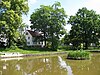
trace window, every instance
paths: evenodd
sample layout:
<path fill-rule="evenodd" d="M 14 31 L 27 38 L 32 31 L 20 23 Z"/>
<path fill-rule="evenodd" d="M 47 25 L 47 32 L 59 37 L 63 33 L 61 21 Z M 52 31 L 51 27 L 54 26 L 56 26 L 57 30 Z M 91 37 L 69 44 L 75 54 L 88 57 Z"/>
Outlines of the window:
<path fill-rule="evenodd" d="M 30 37 L 27 38 L 30 39 Z"/>
<path fill-rule="evenodd" d="M 28 32 L 26 32 L 26 35 L 28 35 Z"/>
<path fill-rule="evenodd" d="M 27 44 L 30 44 L 30 42 L 27 42 Z"/>

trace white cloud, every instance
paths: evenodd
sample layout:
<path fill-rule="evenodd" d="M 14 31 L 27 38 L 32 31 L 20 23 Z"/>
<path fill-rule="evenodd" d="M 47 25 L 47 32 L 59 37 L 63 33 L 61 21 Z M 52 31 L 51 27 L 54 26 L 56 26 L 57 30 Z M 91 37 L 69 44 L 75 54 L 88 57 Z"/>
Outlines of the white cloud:
<path fill-rule="evenodd" d="M 30 13 L 33 11 L 34 7 L 37 2 L 37 0 L 28 0 L 29 12 Z"/>
<path fill-rule="evenodd" d="M 92 6 L 97 5 L 100 3 L 100 0 L 86 0 L 88 1 L 86 3 L 90 6 L 94 5 Z"/>
<path fill-rule="evenodd" d="M 37 4 L 37 0 L 28 0 L 28 4 L 29 8 L 32 8 L 33 7 L 36 2 Z"/>
<path fill-rule="evenodd" d="M 38 0 L 28 0 L 29 5 L 35 4 L 37 1 Z"/>
<path fill-rule="evenodd" d="M 100 0 L 87 0 L 86 4 L 85 4 L 88 9 L 92 9 L 98 13 L 100 13 Z"/>
<path fill-rule="evenodd" d="M 30 18 L 30 13 L 32 8 L 35 3 L 37 3 L 37 0 L 28 0 L 29 11 L 27 16 L 25 15 L 23 15 L 23 23 L 28 24 L 26 25 L 30 25 L 30 20 L 29 22 Z"/>
<path fill-rule="evenodd" d="M 24 19 L 23 23 L 27 23 L 25 24 L 30 25 L 30 23 L 29 19 Z"/>

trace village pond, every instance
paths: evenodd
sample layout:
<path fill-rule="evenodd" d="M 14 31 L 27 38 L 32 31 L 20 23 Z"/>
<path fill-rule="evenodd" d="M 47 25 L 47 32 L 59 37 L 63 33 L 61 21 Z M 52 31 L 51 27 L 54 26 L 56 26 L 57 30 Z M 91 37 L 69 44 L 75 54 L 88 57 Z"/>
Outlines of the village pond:
<path fill-rule="evenodd" d="M 0 59 L 0 75 L 57 75 L 55 74 L 60 75 L 100 75 L 100 53 L 93 53 L 92 56 L 91 60 L 70 60 L 66 59 L 66 55 L 49 56 L 37 57 L 29 57 L 21 58 L 23 57 L 16 58 L 12 58 Z"/>

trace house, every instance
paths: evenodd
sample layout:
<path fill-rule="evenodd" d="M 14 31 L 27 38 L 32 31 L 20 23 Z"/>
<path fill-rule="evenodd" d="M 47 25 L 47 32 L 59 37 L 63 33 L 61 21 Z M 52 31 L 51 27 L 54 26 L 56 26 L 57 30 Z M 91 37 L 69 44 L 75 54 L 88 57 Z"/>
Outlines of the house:
<path fill-rule="evenodd" d="M 0 34 L 0 47 L 6 47 L 7 45 L 7 43 L 8 39 L 7 39 L 5 34 Z"/>
<path fill-rule="evenodd" d="M 25 34 L 27 46 L 39 46 L 43 47 L 44 46 L 43 37 L 43 33 L 38 31 L 26 30 Z"/>

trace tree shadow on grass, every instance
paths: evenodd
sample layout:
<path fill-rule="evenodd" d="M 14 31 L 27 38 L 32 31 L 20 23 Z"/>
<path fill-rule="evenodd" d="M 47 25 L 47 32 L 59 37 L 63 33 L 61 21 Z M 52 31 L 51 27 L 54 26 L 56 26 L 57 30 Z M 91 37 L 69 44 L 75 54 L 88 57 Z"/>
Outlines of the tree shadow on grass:
<path fill-rule="evenodd" d="M 34 51 L 39 52 L 47 52 L 56 51 L 51 49 L 52 48 L 39 47 L 18 47 L 20 48 L 16 47 L 18 48 L 0 48 L 0 52 L 22 52 L 27 51 L 25 52 L 30 51 L 30 52 L 32 51 L 36 52 Z"/>
<path fill-rule="evenodd" d="M 24 48 L 20 48 L 20 49 L 28 51 L 42 51 L 40 52 L 45 51 L 53 51 L 49 48 L 42 47 L 44 48 L 40 47 L 22 47 Z"/>
<path fill-rule="evenodd" d="M 4 48 L 0 48 L 0 52 L 9 51 L 9 49 Z"/>

